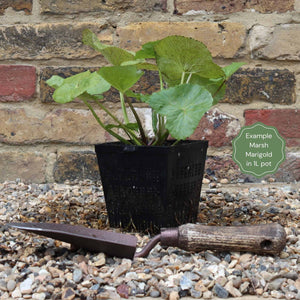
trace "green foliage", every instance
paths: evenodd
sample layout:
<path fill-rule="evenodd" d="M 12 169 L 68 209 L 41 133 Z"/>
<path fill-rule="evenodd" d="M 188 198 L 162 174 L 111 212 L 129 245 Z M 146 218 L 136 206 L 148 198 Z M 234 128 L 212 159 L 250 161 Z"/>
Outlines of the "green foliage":
<path fill-rule="evenodd" d="M 179 140 L 182 140 L 191 135 L 194 131 L 203 115 L 212 105 L 213 100 L 211 94 L 205 89 L 199 85 L 187 84 L 177 85 L 177 86 L 168 88 L 152 94 L 148 99 L 148 102 L 155 112 L 166 117 L 166 127 L 169 131 L 172 137 L 174 137 Z"/>
<path fill-rule="evenodd" d="M 128 65 L 130 66 L 119 66 L 103 67 L 98 71 L 99 75 L 100 75 L 115 88 L 122 93 L 124 93 L 134 85 L 140 78 L 143 74 L 143 72 L 142 71 L 137 69 L 137 67 L 133 65 Z"/>
<path fill-rule="evenodd" d="M 114 46 L 102 44 L 95 34 L 88 29 L 83 31 L 83 43 L 100 52 L 111 65 L 100 68 L 97 72 L 86 71 L 69 77 L 65 79 L 55 74 L 46 82 L 55 89 L 53 96 L 54 100 L 59 103 L 67 103 L 79 97 L 86 104 L 99 124 L 113 136 L 123 142 L 139 145 L 162 145 L 170 135 L 177 140 L 183 140 L 190 136 L 194 131 L 203 115 L 225 95 L 226 82 L 232 74 L 236 72 L 244 63 L 234 63 L 223 68 L 214 63 L 210 52 L 204 44 L 194 39 L 181 36 L 170 36 L 163 39 L 144 44 L 141 49 L 135 53 Z M 131 89 L 144 74 L 143 69 L 157 71 L 161 90 L 150 95 L 144 95 Z M 132 98 L 147 103 L 152 109 L 152 121 L 154 137 L 147 137 L 138 115 L 131 102 Z M 112 86 L 120 92 L 120 100 L 124 121 L 119 120 L 99 99 L 103 98 L 103 93 L 108 91 Z M 99 118 L 94 108 L 95 105 L 102 110 L 112 119 L 113 123 L 106 125 Z M 136 122 L 130 122 L 127 112 L 130 108 Z M 122 130 L 126 137 L 118 134 Z"/>

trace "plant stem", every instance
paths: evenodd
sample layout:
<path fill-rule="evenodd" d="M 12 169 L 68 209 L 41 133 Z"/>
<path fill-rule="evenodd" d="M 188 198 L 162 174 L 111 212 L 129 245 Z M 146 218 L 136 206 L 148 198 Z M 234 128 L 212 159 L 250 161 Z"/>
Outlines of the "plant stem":
<path fill-rule="evenodd" d="M 176 140 L 171 146 L 171 147 L 174 146 L 180 142 L 182 140 Z"/>
<path fill-rule="evenodd" d="M 124 99 L 124 95 L 121 91 L 120 94 L 120 98 L 122 110 L 124 118 L 125 125 L 126 124 L 130 123 L 129 122 L 129 119 L 127 113 Z"/>
<path fill-rule="evenodd" d="M 159 69 L 159 74 L 160 86 L 160 90 L 163 90 L 164 89 L 162 75 L 160 70 Z"/>
<path fill-rule="evenodd" d="M 190 73 L 187 79 L 186 83 L 190 83 L 189 82 L 191 78 L 193 73 Z"/>
<path fill-rule="evenodd" d="M 183 84 L 184 83 L 185 73 L 186 72 L 182 72 L 181 80 L 180 84 Z"/>
<path fill-rule="evenodd" d="M 130 108 L 135 118 L 138 125 L 139 130 L 141 137 L 142 140 L 145 145 L 147 144 L 147 138 L 144 131 L 141 121 L 135 109 L 129 99 L 125 94 L 124 97 Z"/>
<path fill-rule="evenodd" d="M 99 125 L 111 135 L 120 141 L 126 144 L 131 144 L 131 143 L 116 133 L 114 132 L 106 126 L 104 124 L 100 119 L 96 113 L 93 108 L 88 102 L 88 101 L 82 98 L 81 99 L 90 110 L 98 123 L 99 123 Z"/>
<path fill-rule="evenodd" d="M 226 80 L 224 80 L 220 86 L 219 86 L 217 90 L 214 94 L 213 96 L 212 94 L 212 98 L 214 98 L 218 93 L 226 82 Z"/>
<path fill-rule="evenodd" d="M 129 139 L 133 139 L 132 138 L 129 133 L 127 129 L 113 114 L 98 100 L 94 100 L 98 105 L 101 109 L 102 109 L 122 128 L 128 137 Z"/>

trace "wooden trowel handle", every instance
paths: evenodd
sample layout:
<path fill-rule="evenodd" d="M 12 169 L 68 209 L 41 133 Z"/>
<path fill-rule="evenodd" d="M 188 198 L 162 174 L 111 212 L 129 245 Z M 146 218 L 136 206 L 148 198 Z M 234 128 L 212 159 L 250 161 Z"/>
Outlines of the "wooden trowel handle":
<path fill-rule="evenodd" d="M 269 224 L 245 226 L 209 226 L 194 224 L 187 224 L 179 226 L 178 239 L 178 247 L 184 250 L 191 251 L 213 250 L 222 251 L 247 251 L 262 254 L 277 254 L 281 252 L 285 246 L 286 242 L 286 234 L 284 229 L 280 224 L 274 223 L 276 224 Z"/>

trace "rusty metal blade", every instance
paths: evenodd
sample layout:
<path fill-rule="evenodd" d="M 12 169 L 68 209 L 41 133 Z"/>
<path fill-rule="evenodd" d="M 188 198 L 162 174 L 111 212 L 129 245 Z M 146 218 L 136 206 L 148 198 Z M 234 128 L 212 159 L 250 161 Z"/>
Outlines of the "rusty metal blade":
<path fill-rule="evenodd" d="M 136 250 L 137 240 L 135 236 L 128 234 L 124 234 L 108 231 L 100 230 L 67 224 L 45 223 L 9 223 L 6 225 L 19 229 L 24 230 L 48 237 L 66 242 L 77 248 L 80 248 L 95 252 L 103 252 L 111 256 L 115 256 L 133 259 Z"/>

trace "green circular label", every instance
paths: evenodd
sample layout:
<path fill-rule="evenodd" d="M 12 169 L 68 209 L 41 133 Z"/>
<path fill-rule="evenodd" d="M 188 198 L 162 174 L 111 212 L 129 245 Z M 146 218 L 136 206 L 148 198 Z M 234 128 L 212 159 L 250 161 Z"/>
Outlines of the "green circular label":
<path fill-rule="evenodd" d="M 233 159 L 239 166 L 241 171 L 244 173 L 253 175 L 259 178 L 268 174 L 272 174 L 277 171 L 279 166 L 285 159 L 285 140 L 280 135 L 275 127 L 268 126 L 260 122 L 258 122 L 250 126 L 244 126 L 238 135 L 233 141 Z"/>

